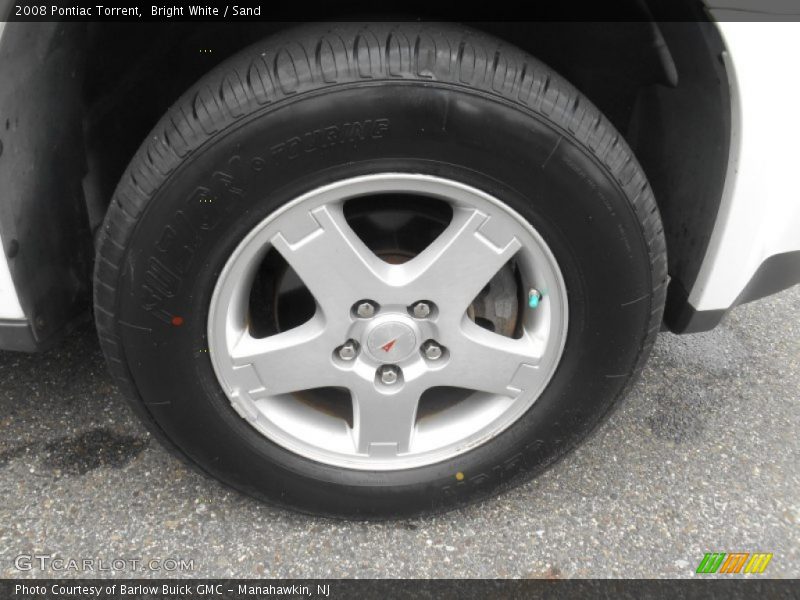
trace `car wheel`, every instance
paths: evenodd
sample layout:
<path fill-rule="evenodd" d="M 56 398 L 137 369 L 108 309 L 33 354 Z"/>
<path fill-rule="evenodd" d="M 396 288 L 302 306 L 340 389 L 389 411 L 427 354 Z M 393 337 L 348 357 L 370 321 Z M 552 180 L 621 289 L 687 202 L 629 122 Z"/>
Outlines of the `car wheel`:
<path fill-rule="evenodd" d="M 485 497 L 532 477 L 584 438 L 604 417 L 641 370 L 660 325 L 665 289 L 665 245 L 657 207 L 643 172 L 620 135 L 588 100 L 545 65 L 506 43 L 459 25 L 388 24 L 319 24 L 286 31 L 246 49 L 207 74 L 169 110 L 134 157 L 115 192 L 100 236 L 96 267 L 95 303 L 98 334 L 113 374 L 153 433 L 190 464 L 253 496 L 308 512 L 345 516 L 392 516 L 440 510 Z"/>

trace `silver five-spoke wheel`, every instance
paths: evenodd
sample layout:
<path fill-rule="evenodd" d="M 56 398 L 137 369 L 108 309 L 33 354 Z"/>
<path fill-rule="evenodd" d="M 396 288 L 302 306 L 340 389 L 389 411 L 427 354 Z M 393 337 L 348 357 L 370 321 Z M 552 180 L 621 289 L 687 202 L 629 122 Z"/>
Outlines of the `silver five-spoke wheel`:
<path fill-rule="evenodd" d="M 567 293 L 558 265 L 542 237 L 519 215 L 498 199 L 459 182 L 425 175 L 388 173 L 347 179 L 308 192 L 259 223 L 236 248 L 219 277 L 211 302 L 208 327 L 209 349 L 215 371 L 234 408 L 267 438 L 307 458 L 341 467 L 378 470 L 411 468 L 443 460 L 467 451 L 499 434 L 527 411 L 545 387 L 559 362 L 567 330 Z M 451 219 L 434 241 L 416 255 L 403 261 L 383 259 L 367 246 L 348 223 L 344 207 L 349 200 L 368 197 L 375 207 L 392 194 L 413 195 L 449 204 Z M 259 267 L 270 250 L 277 251 L 311 294 L 316 305 L 312 315 L 301 324 L 264 336 L 254 336 L 251 325 L 251 288 Z M 501 333 L 482 326 L 475 316 L 476 301 L 501 271 L 504 293 L 485 299 L 502 318 L 514 313 L 512 329 Z M 304 400 L 303 391 L 329 388 L 349 391 L 352 415 L 349 420 Z M 458 389 L 457 401 L 437 403 L 437 395 L 444 396 Z M 425 411 L 420 409 L 423 400 L 433 407 Z"/>

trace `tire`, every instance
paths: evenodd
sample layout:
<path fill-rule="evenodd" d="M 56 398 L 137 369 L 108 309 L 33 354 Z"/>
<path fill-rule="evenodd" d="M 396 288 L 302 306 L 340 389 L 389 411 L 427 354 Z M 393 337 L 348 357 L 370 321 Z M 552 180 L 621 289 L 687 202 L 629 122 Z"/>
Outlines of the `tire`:
<path fill-rule="evenodd" d="M 605 417 L 641 371 L 660 327 L 666 287 L 665 241 L 657 206 L 644 174 L 628 146 L 603 115 L 571 85 L 538 60 L 501 41 L 456 24 L 317 24 L 282 32 L 240 52 L 205 76 L 170 108 L 135 155 L 117 187 L 102 228 L 95 268 L 95 312 L 99 337 L 112 374 L 154 436 L 189 464 L 254 497 L 305 512 L 346 517 L 386 517 L 442 511 L 492 495 L 532 478 L 587 436 Z M 248 232 L 307 191 L 338 181 L 388 172 L 418 174 L 455 181 L 500 199 L 536 231 L 554 256 L 565 285 L 569 317 L 560 358 L 545 388 L 523 414 L 493 438 L 447 459 L 406 469 L 345 468 L 305 457 L 262 434 L 237 412 L 215 372 L 209 350 L 209 309 L 220 274 Z M 342 143 L 342 129 L 355 123 L 362 133 Z"/>

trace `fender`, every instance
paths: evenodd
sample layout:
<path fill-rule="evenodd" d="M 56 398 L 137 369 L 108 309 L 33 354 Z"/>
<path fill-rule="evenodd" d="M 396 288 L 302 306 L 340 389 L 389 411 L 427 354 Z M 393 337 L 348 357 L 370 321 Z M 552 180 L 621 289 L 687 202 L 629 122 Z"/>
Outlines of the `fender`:
<path fill-rule="evenodd" d="M 800 48 L 796 22 L 750 22 L 781 18 L 780 3 L 770 1 L 761 3 L 741 2 L 738 10 L 725 8 L 728 4 L 719 0 L 710 0 L 711 14 L 716 18 L 727 49 L 723 56 L 731 86 L 732 126 L 728 171 L 718 213 L 697 279 L 688 290 L 670 286 L 665 321 L 676 332 L 704 331 L 714 328 L 731 308 L 783 290 L 800 282 L 800 204 L 796 196 L 797 140 L 800 136 L 800 124 L 780 110 L 770 110 L 778 98 L 796 98 L 800 91 L 797 79 L 788 75 Z"/>
<path fill-rule="evenodd" d="M 0 232 L 4 253 L 0 260 L 0 349 L 30 351 L 45 348 L 89 314 L 93 249 L 81 179 L 86 170 L 83 146 L 81 95 L 84 35 L 83 24 L 48 23 L 0 24 L 0 81 L 14 83 L 0 86 Z"/>

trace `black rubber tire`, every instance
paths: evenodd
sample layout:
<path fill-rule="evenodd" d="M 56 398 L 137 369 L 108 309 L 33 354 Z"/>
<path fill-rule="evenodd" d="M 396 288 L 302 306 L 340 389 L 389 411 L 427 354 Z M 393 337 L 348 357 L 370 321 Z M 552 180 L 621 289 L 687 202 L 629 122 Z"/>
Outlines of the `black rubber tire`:
<path fill-rule="evenodd" d="M 112 374 L 154 435 L 189 463 L 248 494 L 303 511 L 342 516 L 386 517 L 442 510 L 491 495 L 533 477 L 592 431 L 640 373 L 660 327 L 666 286 L 665 243 L 658 210 L 644 173 L 621 136 L 590 102 L 546 65 L 504 42 L 457 24 L 318 24 L 288 30 L 244 50 L 207 74 L 168 111 L 133 158 L 114 195 L 99 240 L 95 272 L 95 304 L 98 333 Z M 243 236 L 261 219 L 300 193 L 336 179 L 383 170 L 424 172 L 458 179 L 499 197 L 531 221 L 553 250 L 565 278 L 569 299 L 569 330 L 562 360 L 547 389 L 526 414 L 497 438 L 453 460 L 410 470 L 386 473 L 338 469 L 299 457 L 264 438 L 235 413 L 215 378 L 206 349 L 206 321 L 211 292 L 222 265 Z M 357 122 L 368 135 L 341 144 L 343 129 Z M 201 193 L 216 200 L 201 205 Z"/>

